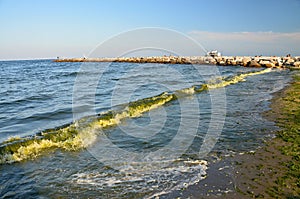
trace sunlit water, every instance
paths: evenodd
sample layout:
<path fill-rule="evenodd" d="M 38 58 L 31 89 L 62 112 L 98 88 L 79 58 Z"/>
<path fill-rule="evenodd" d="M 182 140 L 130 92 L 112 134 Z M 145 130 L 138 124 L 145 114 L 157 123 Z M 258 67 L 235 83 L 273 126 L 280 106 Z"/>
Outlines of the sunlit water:
<path fill-rule="evenodd" d="M 2 157 L 10 152 L 6 147 L 16 143 L 19 159 L 2 158 L 0 169 L 0 195 L 10 197 L 27 197 L 31 196 L 45 198 L 69 197 L 128 198 L 149 198 L 185 188 L 202 180 L 205 176 L 210 159 L 210 154 L 219 153 L 224 155 L 256 149 L 276 128 L 273 123 L 261 117 L 261 113 L 267 110 L 273 93 L 283 88 L 290 81 L 290 72 L 285 70 L 272 70 L 265 72 L 251 73 L 264 70 L 255 68 L 176 65 L 120 63 L 90 63 L 86 64 L 76 63 L 55 63 L 50 60 L 37 60 L 33 61 L 0 61 L 0 141 Z M 72 137 L 71 142 L 54 142 L 52 137 L 51 148 L 48 147 L 47 136 L 36 138 L 42 132 L 52 132 L 51 136 L 66 132 L 67 138 Z M 203 154 L 203 142 L 208 132 L 214 135 L 209 154 Z M 80 138 L 85 138 L 84 142 L 75 141 L 71 134 L 76 131 L 84 132 Z M 38 147 L 21 148 L 23 142 L 27 144 L 33 140 L 38 140 Z M 4 142 L 13 136 L 26 139 Z M 77 119 L 86 117 L 73 125 L 73 119 Z M 239 79 L 239 74 L 252 74 Z M 201 91 L 203 84 L 212 85 Z M 111 123 L 108 124 L 108 113 L 113 113 L 109 118 Z M 222 107 L 214 106 L 221 103 Z"/>

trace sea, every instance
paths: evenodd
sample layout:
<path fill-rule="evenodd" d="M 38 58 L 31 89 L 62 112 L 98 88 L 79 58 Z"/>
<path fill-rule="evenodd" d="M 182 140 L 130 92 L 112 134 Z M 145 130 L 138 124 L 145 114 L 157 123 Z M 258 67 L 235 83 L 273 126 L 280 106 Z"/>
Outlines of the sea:
<path fill-rule="evenodd" d="M 275 123 L 264 118 L 261 113 L 269 110 L 270 101 L 275 93 L 289 84 L 292 74 L 289 70 L 225 66 L 145 63 L 55 62 L 51 60 L 20 60 L 16 61 L 0 61 L 0 198 L 166 198 L 175 191 L 184 190 L 208 177 L 207 172 L 212 161 L 219 157 L 233 156 L 238 153 L 253 151 L 262 146 L 266 140 L 270 139 L 278 129 Z"/>

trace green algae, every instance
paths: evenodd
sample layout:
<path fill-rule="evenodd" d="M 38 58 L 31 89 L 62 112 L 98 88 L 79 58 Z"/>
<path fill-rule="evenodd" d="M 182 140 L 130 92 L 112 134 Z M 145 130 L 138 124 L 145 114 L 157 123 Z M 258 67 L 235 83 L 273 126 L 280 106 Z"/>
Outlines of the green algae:
<path fill-rule="evenodd" d="M 278 185 L 276 187 L 272 187 L 269 191 L 272 197 L 278 197 L 281 193 L 284 188 L 288 188 L 293 195 L 286 197 L 291 198 L 300 197 L 300 72 L 293 76 L 294 80 L 290 87 L 286 90 L 285 95 L 279 102 L 282 107 L 282 112 L 280 117 L 276 121 L 283 130 L 279 131 L 277 136 L 285 142 L 284 146 L 280 146 L 279 149 L 284 155 L 291 157 L 291 160 L 283 163 L 287 168 L 287 171 L 274 182 Z"/>
<path fill-rule="evenodd" d="M 173 93 L 164 92 L 159 95 L 134 101 L 123 105 L 125 108 L 117 111 L 111 110 L 96 117 L 85 117 L 71 124 L 66 125 L 59 128 L 46 130 L 33 136 L 22 138 L 12 138 L 1 145 L 0 146 L 0 164 L 16 162 L 28 159 L 33 159 L 50 149 L 54 148 L 58 148 L 70 151 L 82 149 L 90 145 L 96 138 L 100 129 L 116 126 L 123 120 L 127 118 L 133 118 L 141 116 L 144 113 L 162 106 L 181 97 L 198 93 L 211 89 L 216 89 L 224 87 L 244 81 L 246 77 L 271 72 L 271 69 L 266 69 L 260 71 L 241 74 L 224 80 L 224 78 L 217 82 L 213 81 L 210 83 L 174 91 Z"/>

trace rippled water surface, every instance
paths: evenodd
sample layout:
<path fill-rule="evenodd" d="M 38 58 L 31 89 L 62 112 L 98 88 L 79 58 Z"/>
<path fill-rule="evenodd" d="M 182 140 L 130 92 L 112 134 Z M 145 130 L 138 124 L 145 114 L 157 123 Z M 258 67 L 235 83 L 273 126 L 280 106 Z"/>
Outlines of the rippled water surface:
<path fill-rule="evenodd" d="M 29 61 L 0 61 L 0 151 L 1 155 L 0 176 L 0 195 L 14 198 L 31 196 L 50 198 L 65 197 L 132 198 L 149 198 L 185 188 L 203 179 L 210 160 L 208 152 L 225 154 L 253 150 L 259 146 L 265 138 L 271 135 L 276 128 L 273 123 L 261 117 L 261 113 L 267 110 L 273 93 L 283 88 L 290 81 L 290 72 L 283 70 L 270 70 L 236 67 L 219 67 L 203 65 L 140 64 L 128 63 L 56 63 L 49 60 L 33 60 Z"/>

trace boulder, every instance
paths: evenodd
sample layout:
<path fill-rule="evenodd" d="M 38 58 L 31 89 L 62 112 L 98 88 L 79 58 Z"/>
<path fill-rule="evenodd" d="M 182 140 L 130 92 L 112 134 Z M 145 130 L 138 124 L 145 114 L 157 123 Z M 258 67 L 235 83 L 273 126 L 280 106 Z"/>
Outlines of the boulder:
<path fill-rule="evenodd" d="M 222 60 L 216 63 L 219 65 L 224 66 L 226 65 L 226 62 Z"/>
<path fill-rule="evenodd" d="M 217 63 L 219 63 L 224 60 L 223 59 L 222 57 L 216 57 L 215 59 Z"/>
<path fill-rule="evenodd" d="M 260 65 L 257 61 L 253 60 L 248 63 L 248 67 L 262 67 L 261 64 Z"/>
<path fill-rule="evenodd" d="M 278 59 L 274 61 L 275 66 L 280 67 L 278 68 L 282 67 L 283 63 L 281 59 Z"/>
<path fill-rule="evenodd" d="M 258 63 L 263 67 L 272 68 L 276 67 L 275 66 L 275 64 L 274 63 L 270 61 L 263 60 Z"/>
<path fill-rule="evenodd" d="M 294 67 L 300 67 L 300 61 L 296 61 L 298 62 L 294 62 L 294 65 L 293 63 Z"/>
<path fill-rule="evenodd" d="M 236 61 L 235 61 L 234 57 L 228 57 L 226 60 L 226 65 L 236 65 Z"/>
<path fill-rule="evenodd" d="M 249 57 L 244 57 L 242 60 L 242 65 L 246 67 L 251 60 L 251 58 Z"/>
<path fill-rule="evenodd" d="M 232 67 L 233 66 L 237 66 L 238 64 L 236 60 L 235 60 L 231 62 Z"/>
<path fill-rule="evenodd" d="M 293 59 L 289 58 L 290 59 L 286 59 L 284 63 L 286 65 L 293 65 L 295 61 Z"/>

